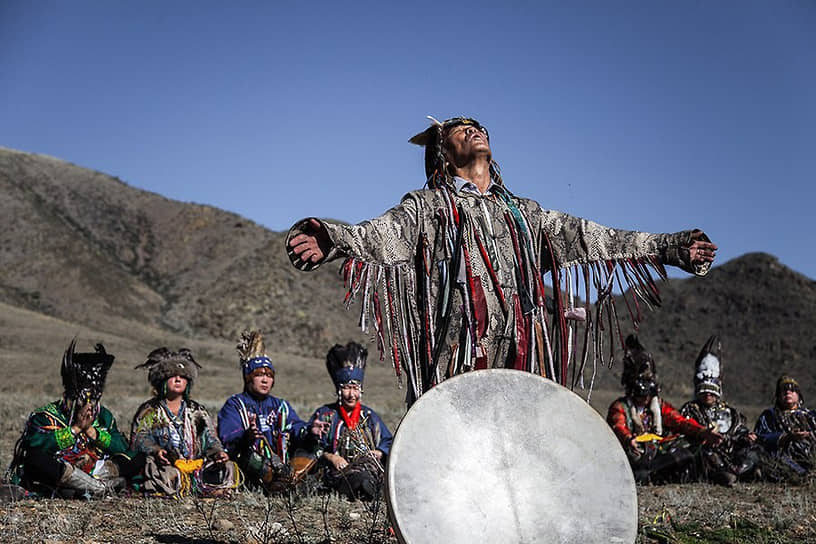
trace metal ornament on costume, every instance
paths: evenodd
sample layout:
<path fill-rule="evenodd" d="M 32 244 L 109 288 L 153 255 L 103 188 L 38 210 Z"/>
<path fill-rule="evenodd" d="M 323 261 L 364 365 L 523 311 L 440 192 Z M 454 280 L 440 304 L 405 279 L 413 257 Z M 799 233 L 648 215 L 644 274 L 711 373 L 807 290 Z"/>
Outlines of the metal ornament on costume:
<path fill-rule="evenodd" d="M 266 368 L 270 369 L 274 377 L 275 369 L 271 360 L 266 353 L 263 336 L 261 330 L 254 330 L 250 331 L 242 331 L 241 338 L 236 348 L 239 354 L 239 358 L 245 382 L 250 380 L 254 371 L 262 368 Z"/>
<path fill-rule="evenodd" d="M 386 495 L 393 525 L 400 543 L 443 542 L 447 544 L 469 544 L 473 542 L 540 542 L 585 543 L 634 542 L 637 536 L 637 495 L 633 475 L 623 449 L 605 421 L 582 398 L 542 376 L 508 369 L 487 369 L 454 376 L 430 389 L 411 406 L 396 432 L 388 461 Z"/>
<path fill-rule="evenodd" d="M 202 367 L 195 361 L 190 350 L 182 347 L 178 352 L 174 352 L 165 347 L 154 349 L 149 355 L 146 362 L 136 366 L 134 369 L 149 368 L 148 381 L 157 391 L 161 391 L 164 384 L 169 378 L 178 375 L 188 380 L 187 390 L 189 391 L 198 376 L 198 369 Z"/>
<path fill-rule="evenodd" d="M 61 375 L 66 399 L 70 401 L 90 402 L 97 402 L 101 398 L 108 372 L 113 363 L 115 357 L 107 353 L 101 343 L 95 344 L 95 352 L 89 353 L 81 353 L 75 352 L 77 338 L 75 336 L 64 353 L 61 366 Z"/>
<path fill-rule="evenodd" d="M 695 393 L 698 396 L 706 393 L 710 393 L 720 398 L 722 394 L 722 387 L 721 378 L 722 366 L 721 359 L 722 347 L 721 342 L 718 336 L 712 335 L 703 347 L 695 363 L 695 373 L 694 377 Z"/>
<path fill-rule="evenodd" d="M 363 382 L 367 358 L 367 349 L 355 342 L 350 342 L 344 346 L 336 343 L 329 351 L 326 358 L 326 368 L 336 388 L 339 390 L 343 384 L 354 383 L 362 386 Z"/>

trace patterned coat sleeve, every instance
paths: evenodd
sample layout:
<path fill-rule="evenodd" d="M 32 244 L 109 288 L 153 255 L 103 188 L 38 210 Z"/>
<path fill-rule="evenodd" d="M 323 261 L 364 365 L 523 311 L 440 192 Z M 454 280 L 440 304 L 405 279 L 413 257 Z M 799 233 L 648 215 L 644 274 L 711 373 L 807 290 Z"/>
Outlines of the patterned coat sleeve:
<path fill-rule="evenodd" d="M 687 272 L 704 276 L 710 268 L 710 263 L 692 266 L 688 247 L 692 242 L 692 229 L 670 234 L 655 234 L 610 228 L 586 219 L 576 217 L 557 211 L 545 211 L 532 201 L 526 201 L 539 215 L 540 226 L 550 239 L 559 266 L 563 268 L 595 262 L 605 262 L 656 257 L 661 263 L 679 267 Z"/>
<path fill-rule="evenodd" d="M 237 453 L 238 447 L 238 442 L 243 436 L 245 429 L 242 422 L 240 414 L 240 405 L 236 395 L 234 395 L 227 400 L 219 412 L 217 420 L 218 435 L 224 447 L 232 453 Z"/>
<path fill-rule="evenodd" d="M 151 405 L 150 400 L 141 405 L 135 414 L 131 428 L 131 447 L 134 451 L 143 452 L 149 455 L 155 455 L 163 448 L 154 438 L 151 432 L 152 426 L 152 422 L 157 418 L 156 407 Z"/>
<path fill-rule="evenodd" d="M 313 270 L 321 264 L 342 257 L 353 257 L 361 261 L 380 265 L 391 266 L 410 263 L 414 256 L 421 227 L 422 206 L 419 199 L 408 193 L 399 204 L 378 217 L 355 225 L 346 225 L 321 221 L 328 231 L 333 246 L 324 260 L 316 264 L 300 261 L 288 247 L 289 240 L 296 235 L 304 232 L 304 226 L 310 219 L 301 220 L 292 227 L 287 237 L 287 247 L 292 264 L 302 270 Z"/>
<path fill-rule="evenodd" d="M 379 435 L 379 442 L 376 447 L 376 449 L 382 451 L 385 455 L 389 455 L 393 440 L 392 434 L 377 413 L 371 410 L 370 415 L 370 424 L 375 427 L 375 435 Z"/>
<path fill-rule="evenodd" d="M 308 432 L 309 425 L 299 417 L 295 410 L 288 401 L 281 399 L 281 402 L 286 404 L 287 408 L 287 419 L 285 427 L 288 431 L 295 444 L 298 444 L 305 439 Z"/>
<path fill-rule="evenodd" d="M 623 446 L 627 447 L 634 436 L 627 423 L 627 419 L 625 411 L 625 404 L 619 399 L 610 405 L 607 417 L 607 421 L 615 434 Z"/>
<path fill-rule="evenodd" d="M 664 428 L 671 432 L 685 435 L 693 438 L 698 436 L 707 429 L 694 420 L 683 416 L 666 400 L 661 399 L 661 415 L 663 422 Z"/>
<path fill-rule="evenodd" d="M 782 429 L 778 423 L 774 409 L 770 408 L 762 412 L 755 426 L 755 431 L 766 449 L 770 452 L 775 452 L 778 448 L 779 440 L 783 433 Z"/>

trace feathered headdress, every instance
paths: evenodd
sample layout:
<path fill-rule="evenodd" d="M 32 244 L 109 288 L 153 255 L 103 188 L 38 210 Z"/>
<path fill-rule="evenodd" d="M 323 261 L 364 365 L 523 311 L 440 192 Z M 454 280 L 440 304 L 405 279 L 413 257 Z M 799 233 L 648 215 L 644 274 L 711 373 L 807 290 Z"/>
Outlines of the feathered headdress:
<path fill-rule="evenodd" d="M 434 189 L 444 186 L 453 187 L 453 181 L 449 169 L 449 163 L 443 151 L 445 137 L 452 128 L 462 125 L 471 125 L 483 131 L 489 142 L 489 134 L 486 128 L 473 118 L 465 117 L 454 117 L 441 122 L 428 115 L 431 124 L 428 128 L 409 139 L 410 143 L 425 147 L 425 170 L 428 187 Z M 490 170 L 491 179 L 498 185 L 503 185 L 498 164 L 491 159 Z"/>
<path fill-rule="evenodd" d="M 719 398 L 722 393 L 721 373 L 722 371 L 721 354 L 722 350 L 721 342 L 718 336 L 712 335 L 703 347 L 695 363 L 694 383 L 695 387 L 695 395 L 700 395 L 706 393 L 710 393 L 715 395 Z"/>
<path fill-rule="evenodd" d="M 188 393 L 198 376 L 198 369 L 202 367 L 195 361 L 190 350 L 182 347 L 178 352 L 174 352 L 165 347 L 154 349 L 148 356 L 146 362 L 133 368 L 149 368 L 148 379 L 150 384 L 155 388 L 157 392 L 161 392 L 167 379 L 177 375 L 186 378 L 188 382 Z"/>
<path fill-rule="evenodd" d="M 63 356 L 61 367 L 61 373 L 64 389 L 64 395 L 67 400 L 83 403 L 90 401 L 97 402 L 101 398 L 104 388 L 107 375 L 115 357 L 107 353 L 101 343 L 95 344 L 95 353 L 79 353 L 75 352 L 77 338 L 75 336 L 70 343 Z"/>
<path fill-rule="evenodd" d="M 329 351 L 326 358 L 326 364 L 327 370 L 336 388 L 339 389 L 342 384 L 351 383 L 356 383 L 362 385 L 364 378 L 367 356 L 367 350 L 361 345 L 355 342 L 350 342 L 344 346 L 339 344 L 334 345 Z"/>
<path fill-rule="evenodd" d="M 636 396 L 649 394 L 656 395 L 658 391 L 656 366 L 652 354 L 644 349 L 636 335 L 630 334 L 625 341 L 625 348 L 623 360 L 623 369 L 621 383 L 626 389 L 627 394 Z"/>
<path fill-rule="evenodd" d="M 262 332 L 254 330 L 252 331 L 243 331 L 238 344 L 236 348 L 239 354 L 239 360 L 245 381 L 247 381 L 252 373 L 259 368 L 269 368 L 274 375 L 275 369 L 270 358 L 266 355 L 264 342 Z"/>

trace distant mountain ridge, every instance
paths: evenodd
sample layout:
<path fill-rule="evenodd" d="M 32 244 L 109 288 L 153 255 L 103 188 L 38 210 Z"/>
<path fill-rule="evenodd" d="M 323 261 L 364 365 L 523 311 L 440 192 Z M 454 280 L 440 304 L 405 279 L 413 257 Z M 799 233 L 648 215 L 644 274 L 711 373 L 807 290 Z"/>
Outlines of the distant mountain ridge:
<path fill-rule="evenodd" d="M 356 311 L 347 312 L 341 303 L 343 291 L 336 263 L 309 274 L 300 273 L 290 265 L 284 249 L 285 233 L 274 233 L 238 215 L 209 206 L 179 202 L 129 186 L 117 178 L 45 156 L 0 148 L 0 222 L 0 302 L 112 332 L 127 333 L 130 324 L 138 323 L 188 336 L 234 340 L 242 329 L 252 326 L 267 330 L 267 342 L 277 350 L 321 358 L 332 343 L 367 337 L 356 328 Z M 729 399 L 756 404 L 769 403 L 774 380 L 783 371 L 795 374 L 807 392 L 813 390 L 816 316 L 816 282 L 789 269 L 769 254 L 751 253 L 714 268 L 706 278 L 673 279 L 660 285 L 664 305 L 652 313 L 646 310 L 639 334 L 644 345 L 655 353 L 663 389 L 677 399 L 690 395 L 693 360 L 710 333 L 723 338 L 725 391 Z M 599 372 L 597 388 L 619 389 L 620 356 L 610 371 Z M 624 335 L 632 330 L 624 316 L 621 325 Z"/>

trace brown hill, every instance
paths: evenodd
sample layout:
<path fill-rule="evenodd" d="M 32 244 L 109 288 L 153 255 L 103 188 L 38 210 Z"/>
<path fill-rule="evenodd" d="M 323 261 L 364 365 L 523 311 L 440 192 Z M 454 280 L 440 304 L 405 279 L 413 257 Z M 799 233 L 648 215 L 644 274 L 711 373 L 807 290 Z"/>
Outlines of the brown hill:
<path fill-rule="evenodd" d="M 118 179 L 48 157 L 0 148 L 0 301 L 124 338 L 145 327 L 177 336 L 233 342 L 239 330 L 252 325 L 268 330 L 269 344 L 279 351 L 321 358 L 329 344 L 351 338 L 366 339 L 355 327 L 355 312 L 346 312 L 340 303 L 343 290 L 334 264 L 310 274 L 301 274 L 289 265 L 283 246 L 283 233 L 274 233 L 242 217 L 212 207 L 174 201 L 131 187 Z M 809 397 L 813 388 L 816 343 L 810 333 L 816 324 L 816 282 L 790 270 L 769 255 L 754 252 L 714 268 L 706 278 L 673 279 L 662 285 L 664 306 L 646 314 L 639 333 L 644 344 L 656 354 L 666 397 L 679 404 L 691 394 L 692 363 L 702 343 L 714 332 L 722 336 L 725 349 L 725 385 L 727 397 L 754 414 L 770 400 L 774 381 L 782 371 L 797 375 Z M 600 375 L 594 405 L 602 410 L 619 389 L 620 363 Z M 632 327 L 623 322 L 623 330 L 628 333 Z"/>
<path fill-rule="evenodd" d="M 0 301 L 111 332 L 126 332 L 131 321 L 189 336 L 218 337 L 234 340 L 241 329 L 253 325 L 268 331 L 270 345 L 312 355 L 325 353 L 325 346 L 339 338 L 362 337 L 338 303 L 343 290 L 334 265 L 310 274 L 300 274 L 290 265 L 283 249 L 284 234 L 270 231 L 242 217 L 212 207 L 179 202 L 128 186 L 121 180 L 52 158 L 0 148 L 0 222 Z"/>

